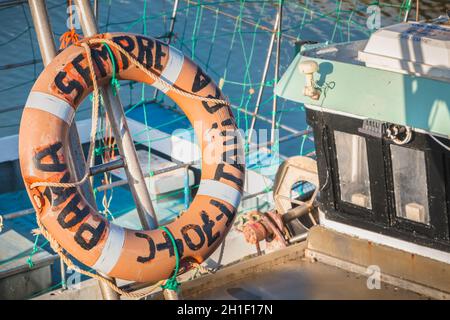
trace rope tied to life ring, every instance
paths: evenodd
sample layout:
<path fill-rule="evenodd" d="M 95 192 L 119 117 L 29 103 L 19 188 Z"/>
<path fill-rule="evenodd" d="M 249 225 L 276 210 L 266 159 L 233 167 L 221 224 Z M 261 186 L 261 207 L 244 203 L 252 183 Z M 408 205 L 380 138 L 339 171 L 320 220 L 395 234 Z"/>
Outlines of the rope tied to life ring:
<path fill-rule="evenodd" d="M 69 0 L 67 10 L 68 8 L 69 18 L 69 24 L 70 22 L 69 30 L 62 34 L 59 40 L 60 40 L 60 49 L 63 49 L 67 47 L 71 44 L 74 43 L 78 43 L 83 37 L 76 32 L 76 29 L 73 23 L 73 14 L 74 8 L 73 10 L 72 0 Z"/>
<path fill-rule="evenodd" d="M 167 280 L 161 287 L 163 289 L 177 291 L 180 284 L 179 283 L 177 279 L 177 275 L 179 270 L 180 261 L 179 254 L 176 242 L 174 237 L 167 227 L 165 226 L 161 226 L 158 228 L 166 232 L 170 239 L 172 243 L 174 250 L 176 261 L 176 263 L 174 271 L 172 277 Z"/>
<path fill-rule="evenodd" d="M 109 45 L 105 42 L 103 42 L 108 52 L 110 59 L 112 63 L 112 71 L 111 82 L 110 82 L 112 87 L 114 96 L 116 96 L 118 91 L 120 88 L 120 84 L 117 78 L 116 77 L 116 60 Z"/>
<path fill-rule="evenodd" d="M 214 98 L 204 97 L 187 92 L 176 87 L 167 82 L 148 69 L 119 45 L 111 40 L 105 39 L 90 39 L 82 42 L 73 44 L 83 47 L 86 52 L 88 66 L 93 84 L 92 115 L 90 141 L 87 163 L 90 163 L 94 154 L 99 111 L 100 97 L 98 82 L 93 63 L 90 44 L 102 44 L 106 46 L 109 53 L 113 58 L 112 51 L 110 47 L 112 47 L 124 55 L 137 67 L 152 79 L 168 90 L 172 90 L 185 97 L 201 101 L 215 103 L 220 103 L 229 106 L 230 104 L 228 100 Z M 173 245 L 176 258 L 176 265 L 172 277 L 166 280 L 161 280 L 147 289 L 145 292 L 138 293 L 125 291 L 117 286 L 114 282 L 98 274 L 82 269 L 75 265 L 71 259 L 66 254 L 61 246 L 57 241 L 46 229 L 41 223 L 37 210 L 36 213 L 36 218 L 40 233 L 49 241 L 51 247 L 60 257 L 69 269 L 75 270 L 81 274 L 93 278 L 106 284 L 113 290 L 122 296 L 137 299 L 141 299 L 153 293 L 158 287 L 171 290 L 178 290 L 179 284 L 176 278 L 179 270 L 179 263 L 180 258 L 175 239 L 169 230 L 164 226 L 159 227 L 167 233 L 170 238 Z M 30 190 L 39 187 L 56 187 L 65 188 L 76 187 L 86 182 L 89 177 L 89 166 L 86 167 L 83 177 L 78 181 L 64 183 L 58 182 L 35 182 L 30 185 Z M 115 72 L 115 60 L 111 59 L 113 68 L 112 85 L 117 88 L 118 81 Z M 201 268 L 201 265 L 196 268 Z"/>

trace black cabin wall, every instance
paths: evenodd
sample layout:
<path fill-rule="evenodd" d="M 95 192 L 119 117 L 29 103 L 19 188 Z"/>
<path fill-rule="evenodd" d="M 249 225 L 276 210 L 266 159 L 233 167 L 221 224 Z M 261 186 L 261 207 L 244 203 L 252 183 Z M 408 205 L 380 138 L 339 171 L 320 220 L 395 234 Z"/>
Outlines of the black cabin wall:
<path fill-rule="evenodd" d="M 355 118 L 313 110 L 306 107 L 307 122 L 313 128 L 318 166 L 320 187 L 319 206 L 328 219 L 429 247 L 450 252 L 450 153 L 437 143 L 426 133 L 414 132 L 412 140 L 402 147 L 424 151 L 427 171 L 427 182 L 430 219 L 430 225 L 423 224 L 396 216 L 394 188 L 391 159 L 390 146 L 393 142 L 384 136 L 376 136 L 367 134 L 360 131 L 363 125 L 363 120 Z M 357 206 L 341 200 L 335 142 L 333 132 L 336 130 L 357 135 L 365 138 L 367 148 L 372 206 L 371 210 Z M 445 145 L 450 145 L 450 141 L 446 139 L 440 139 Z"/>

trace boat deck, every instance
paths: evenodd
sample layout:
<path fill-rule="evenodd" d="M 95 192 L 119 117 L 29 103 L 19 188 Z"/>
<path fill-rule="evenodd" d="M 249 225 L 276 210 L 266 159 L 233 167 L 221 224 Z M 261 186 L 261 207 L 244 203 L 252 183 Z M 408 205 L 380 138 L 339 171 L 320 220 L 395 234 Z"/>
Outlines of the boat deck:
<path fill-rule="evenodd" d="M 191 280 L 192 272 L 180 276 L 182 299 L 187 300 L 276 300 L 280 299 L 291 300 L 317 300 L 321 299 L 338 300 L 425 300 L 431 298 L 381 282 L 379 289 L 367 289 L 367 276 L 355 273 L 306 258 L 304 254 L 306 247 L 306 241 L 284 249 L 260 256 L 248 257 L 240 262 L 225 267 L 214 273 L 203 275 Z M 36 297 L 36 299 L 51 300 L 102 299 L 97 280 L 91 279 L 83 282 L 79 290 L 58 290 Z M 150 300 L 164 299 L 162 293 L 159 288 L 153 295 L 146 297 Z M 146 290 L 141 284 L 133 289 Z"/>
<path fill-rule="evenodd" d="M 367 277 L 353 273 L 317 262 L 313 263 L 306 260 L 298 260 L 277 266 L 270 270 L 253 275 L 241 280 L 229 283 L 214 289 L 205 291 L 200 294 L 194 294 L 184 297 L 190 299 L 220 299 L 243 300 L 269 300 L 273 299 L 302 300 L 342 299 L 347 300 L 369 299 L 406 300 L 429 299 L 413 292 L 382 283 L 380 289 L 368 290 L 367 285 Z"/>

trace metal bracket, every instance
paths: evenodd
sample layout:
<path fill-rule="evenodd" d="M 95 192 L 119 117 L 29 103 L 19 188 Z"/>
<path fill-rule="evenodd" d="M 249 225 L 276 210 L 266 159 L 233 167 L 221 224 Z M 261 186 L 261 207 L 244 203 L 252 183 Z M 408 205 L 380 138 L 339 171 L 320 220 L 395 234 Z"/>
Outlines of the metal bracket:
<path fill-rule="evenodd" d="M 371 136 L 379 138 L 381 138 L 385 130 L 385 124 L 382 122 L 378 120 L 370 119 L 363 119 L 363 124 L 361 128 L 358 128 L 358 132 Z"/>
<path fill-rule="evenodd" d="M 94 176 L 103 173 L 117 169 L 125 166 L 125 163 L 122 157 L 118 159 L 114 160 L 107 163 L 103 163 L 92 167 L 90 169 L 90 176 Z"/>

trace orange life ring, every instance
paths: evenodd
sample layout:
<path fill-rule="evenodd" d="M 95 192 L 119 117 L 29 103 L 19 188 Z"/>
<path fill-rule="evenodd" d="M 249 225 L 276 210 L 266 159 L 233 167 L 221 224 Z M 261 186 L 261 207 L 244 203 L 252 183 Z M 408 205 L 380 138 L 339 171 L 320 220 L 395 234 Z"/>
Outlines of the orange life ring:
<path fill-rule="evenodd" d="M 22 175 L 29 195 L 41 223 L 63 249 L 82 263 L 112 277 L 140 282 L 167 279 L 173 272 L 176 263 L 174 248 L 168 233 L 159 229 L 148 231 L 130 230 L 113 224 L 92 209 L 76 187 L 59 187 L 39 186 L 31 188 L 32 184 L 38 182 L 68 182 L 73 180 L 68 164 L 68 133 L 75 111 L 81 102 L 93 89 L 88 67 L 87 54 L 80 45 L 72 45 L 63 51 L 43 70 L 32 89 L 23 112 L 19 136 L 19 155 Z M 230 139 L 226 132 L 238 132 L 228 104 L 205 102 L 191 96 L 224 99 L 220 89 L 197 65 L 174 48 L 154 39 L 139 35 L 119 33 L 110 33 L 82 40 L 89 45 L 96 76 L 100 85 L 110 82 L 112 71 L 112 61 L 105 45 L 95 40 L 102 39 L 112 40 L 152 72 L 171 85 L 171 89 L 164 88 L 136 66 L 116 47 L 110 47 L 115 61 L 117 78 L 146 83 L 161 89 L 182 108 L 192 124 L 201 121 L 201 126 L 194 127 L 202 152 L 202 167 L 201 182 L 196 195 L 188 210 L 166 226 L 176 241 L 182 263 L 191 260 L 201 264 L 219 245 L 231 226 L 241 199 L 245 167 L 238 159 L 243 154 L 240 139 Z M 207 156 L 210 160 L 205 162 L 205 153 L 211 143 L 216 151 L 211 162 L 211 151 Z M 191 95 L 181 95 L 180 91 Z"/>

